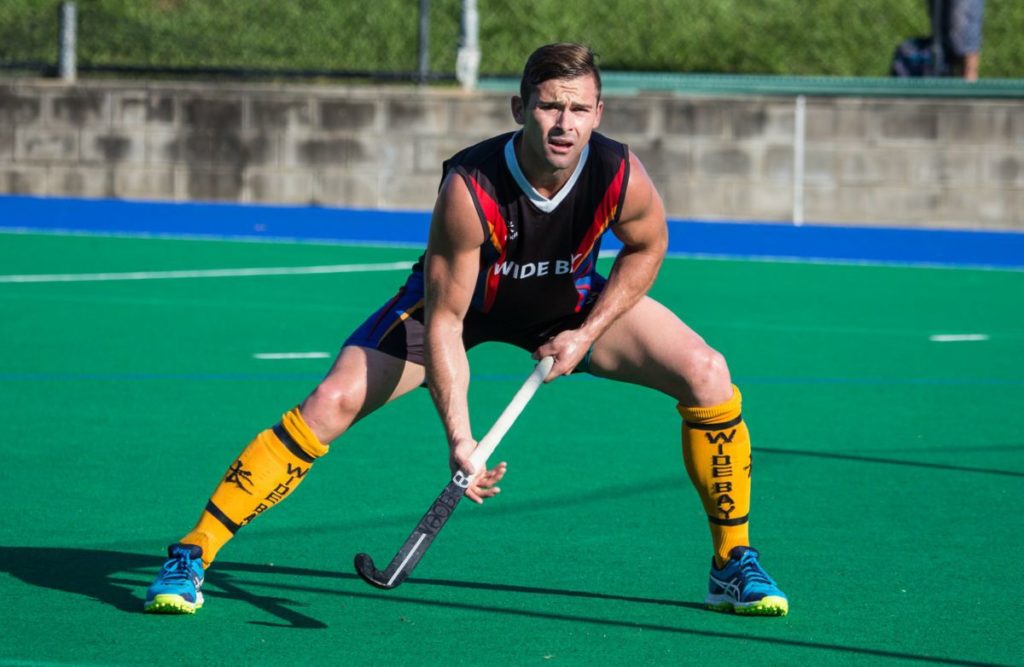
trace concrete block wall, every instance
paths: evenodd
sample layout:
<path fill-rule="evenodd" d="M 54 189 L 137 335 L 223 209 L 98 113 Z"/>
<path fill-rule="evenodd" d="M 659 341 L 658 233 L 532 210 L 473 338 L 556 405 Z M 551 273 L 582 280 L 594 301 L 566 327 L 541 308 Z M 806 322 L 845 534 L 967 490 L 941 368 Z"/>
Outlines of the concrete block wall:
<path fill-rule="evenodd" d="M 373 208 L 428 209 L 433 205 L 442 161 L 467 144 L 513 128 L 506 94 L 413 88 L 85 81 L 71 87 L 54 81 L 0 80 L 0 193 L 188 201 L 221 201 L 329 205 Z M 807 101 L 803 214 L 809 222 L 1024 230 L 1024 105 L 1017 101 L 812 98 Z M 793 208 L 795 103 L 791 97 L 704 98 L 651 94 L 607 99 L 602 131 L 632 146 L 661 190 L 671 217 L 789 221 Z"/>
<path fill-rule="evenodd" d="M 811 222 L 1024 230 L 1024 104 L 1019 102 L 910 100 L 870 100 L 850 98 L 811 98 L 806 105 L 804 169 L 804 217 Z M 672 216 L 789 221 L 793 208 L 795 101 L 791 98 L 754 98 L 704 99 L 677 97 L 651 97 L 607 101 L 605 130 L 631 144 L 659 186 Z"/>

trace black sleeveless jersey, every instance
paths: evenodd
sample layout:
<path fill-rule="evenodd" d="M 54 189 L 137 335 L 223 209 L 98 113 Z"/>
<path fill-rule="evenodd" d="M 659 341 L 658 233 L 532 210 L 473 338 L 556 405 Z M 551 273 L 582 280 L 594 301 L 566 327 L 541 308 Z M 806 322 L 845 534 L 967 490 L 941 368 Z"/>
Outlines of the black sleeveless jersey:
<path fill-rule="evenodd" d="M 471 308 L 479 314 L 520 327 L 549 322 L 580 311 L 596 282 L 603 279 L 595 273 L 602 234 L 619 220 L 629 178 L 628 147 L 594 132 L 573 176 L 554 197 L 545 200 L 523 178 L 510 143 L 516 133 L 506 133 L 467 148 L 444 163 L 444 178 L 453 172 L 464 180 L 474 201 L 486 239 L 482 247 L 480 270 Z"/>

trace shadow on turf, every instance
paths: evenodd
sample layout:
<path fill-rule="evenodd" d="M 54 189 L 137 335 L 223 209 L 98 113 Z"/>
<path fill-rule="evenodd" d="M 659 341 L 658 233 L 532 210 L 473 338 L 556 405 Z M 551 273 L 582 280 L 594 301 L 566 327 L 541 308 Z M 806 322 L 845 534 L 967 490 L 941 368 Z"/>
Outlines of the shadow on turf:
<path fill-rule="evenodd" d="M 1016 477 L 1024 477 L 1024 472 L 1008 470 L 981 468 L 895 459 L 858 455 L 803 450 L 785 449 L 758 446 L 754 449 L 756 453 L 764 453 L 846 460 L 862 462 L 936 469 Z"/>
<path fill-rule="evenodd" d="M 461 610 L 519 616 L 565 622 L 642 629 L 684 635 L 763 643 L 855 655 L 911 660 L 948 665 L 976 665 L 991 664 L 882 650 L 728 632 L 724 632 L 602 618 L 422 598 L 366 589 L 357 575 L 351 573 L 220 561 L 207 582 L 221 593 L 217 596 L 246 602 L 279 619 L 282 623 L 249 621 L 257 625 L 304 629 L 327 629 L 325 623 L 296 611 L 288 606 L 297 603 L 288 598 L 261 595 L 251 592 L 250 587 L 268 587 L 280 592 L 303 592 Z M 107 550 L 0 546 L 0 570 L 30 585 L 85 596 L 126 612 L 141 613 L 143 591 L 150 578 L 161 566 L 163 557 Z M 437 579 L 412 578 L 406 584 L 411 591 L 422 586 L 471 589 L 660 605 L 682 608 L 704 609 L 697 603 L 559 589 Z M 236 580 L 237 576 L 246 573 L 353 581 L 361 590 L 272 582 L 265 584 Z"/>
<path fill-rule="evenodd" d="M 488 583 L 439 579 L 413 578 L 408 582 L 417 585 L 435 586 L 504 592 L 522 593 L 605 600 L 658 605 L 694 609 L 705 611 L 706 607 L 703 603 L 619 595 L 559 589 Z"/>
<path fill-rule="evenodd" d="M 0 569 L 31 585 L 85 596 L 110 605 L 124 612 L 140 612 L 142 607 L 144 588 L 163 563 L 163 557 L 116 551 L 61 548 L 0 546 Z M 217 567 L 207 576 L 207 586 L 219 590 L 220 596 L 245 602 L 283 621 L 284 623 L 250 622 L 259 625 L 312 629 L 323 629 L 329 626 L 322 622 L 291 609 L 287 598 L 254 594 L 247 585 L 253 582 L 239 582 L 236 575 L 248 573 L 340 579 L 361 582 L 357 574 L 218 561 Z M 698 603 L 557 589 L 449 580 L 416 578 L 408 580 L 411 585 L 444 587 L 559 596 L 662 605 L 703 610 L 704 606 Z M 289 585 L 266 584 L 274 589 L 333 594 L 342 594 L 339 590 Z M 138 574 L 142 580 L 127 578 Z"/>
<path fill-rule="evenodd" d="M 115 551 L 61 548 L 0 546 L 0 571 L 6 572 L 30 585 L 86 596 L 126 612 L 141 612 L 145 589 L 151 577 L 158 572 L 163 562 L 163 557 Z M 312 629 L 323 629 L 328 627 L 325 623 L 295 611 L 287 606 L 291 601 L 285 598 L 259 595 L 238 584 L 234 579 L 234 573 L 241 571 L 281 573 L 282 569 L 269 566 L 256 566 L 244 564 L 218 563 L 217 569 L 208 580 L 211 585 L 221 590 L 225 596 L 248 603 L 272 616 L 279 618 L 284 623 L 250 622 L 259 625 Z M 129 578 L 137 574 L 142 580 Z"/>
<path fill-rule="evenodd" d="M 62 548 L 0 546 L 0 570 L 30 585 L 85 596 L 127 612 L 141 612 L 145 587 L 163 563 L 163 557 L 116 551 Z M 362 583 L 357 574 L 218 561 L 217 568 L 207 576 L 207 589 L 218 590 L 218 596 L 246 602 L 283 622 L 249 621 L 256 625 L 308 629 L 326 629 L 326 623 L 296 611 L 288 605 L 294 602 L 288 598 L 252 593 L 250 583 L 237 581 L 237 575 L 247 573 L 341 579 Z M 704 610 L 703 605 L 697 603 L 557 589 L 436 579 L 410 579 L 410 585 L 563 596 L 671 606 Z M 265 585 L 280 591 L 295 591 L 363 597 L 387 597 L 379 593 L 349 593 L 327 588 L 269 583 Z"/>

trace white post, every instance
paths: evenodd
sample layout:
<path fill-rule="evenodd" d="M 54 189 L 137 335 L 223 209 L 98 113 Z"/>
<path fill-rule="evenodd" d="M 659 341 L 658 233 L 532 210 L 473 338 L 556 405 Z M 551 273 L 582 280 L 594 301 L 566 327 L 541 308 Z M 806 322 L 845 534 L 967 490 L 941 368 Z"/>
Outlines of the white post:
<path fill-rule="evenodd" d="M 429 76 L 429 26 L 430 0 L 420 0 L 418 43 L 418 67 L 417 80 L 420 85 L 427 85 Z"/>
<path fill-rule="evenodd" d="M 75 81 L 77 75 L 76 52 L 77 30 L 77 19 L 76 4 L 72 2 L 62 2 L 60 9 L 60 36 L 59 59 L 59 75 L 66 82 L 71 83 Z"/>
<path fill-rule="evenodd" d="M 805 138 L 806 98 L 802 95 L 796 97 L 795 115 L 793 169 L 793 206 L 792 221 L 794 225 L 801 226 L 804 221 L 804 194 L 803 190 L 804 178 Z"/>
<path fill-rule="evenodd" d="M 473 90 L 476 86 L 478 78 L 480 57 L 479 42 L 479 18 L 476 0 L 462 0 L 460 40 L 456 61 L 456 77 L 464 90 Z"/>

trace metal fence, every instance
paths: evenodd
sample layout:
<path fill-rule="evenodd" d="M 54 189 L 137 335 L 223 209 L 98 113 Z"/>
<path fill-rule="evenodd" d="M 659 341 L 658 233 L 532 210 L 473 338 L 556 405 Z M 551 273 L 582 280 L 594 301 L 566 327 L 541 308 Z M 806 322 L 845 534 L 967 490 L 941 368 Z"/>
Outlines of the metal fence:
<path fill-rule="evenodd" d="M 76 32 L 61 31 L 62 0 L 1 0 L 0 5 L 0 69 L 55 75 L 61 71 L 57 48 L 70 34 L 78 37 L 74 52 L 77 71 L 87 75 L 182 76 L 245 78 L 360 78 L 381 81 L 454 81 L 458 72 L 472 80 L 476 62 L 484 76 L 516 75 L 526 54 L 539 44 L 554 41 L 582 41 L 595 48 L 606 71 L 810 76 L 887 77 L 895 46 L 907 38 L 931 33 L 928 4 L 954 0 L 758 0 L 621 0 L 611 3 L 582 0 L 488 0 L 477 7 L 477 0 L 251 0 L 75 0 Z M 1024 4 L 1016 0 L 987 0 L 982 77 L 1019 78 L 1024 72 Z"/>
<path fill-rule="evenodd" d="M 193 76 L 205 78 L 366 79 L 381 81 L 453 81 L 456 77 L 452 59 L 471 65 L 480 59 L 472 56 L 475 35 L 459 35 L 460 23 L 474 29 L 477 24 L 476 0 L 391 0 L 369 7 L 351 1 L 305 8 L 302 2 L 269 3 L 261 2 L 238 3 L 235 8 L 174 0 L 141 1 L 137 12 L 127 3 L 87 0 L 57 1 L 27 2 L 20 12 L 0 2 L 0 70 L 19 71 L 72 79 L 79 73 L 151 76 Z M 431 59 L 431 40 L 444 40 L 444 53 L 458 43 L 458 54 Z M 325 17 L 321 11 L 326 5 L 333 10 Z"/>

